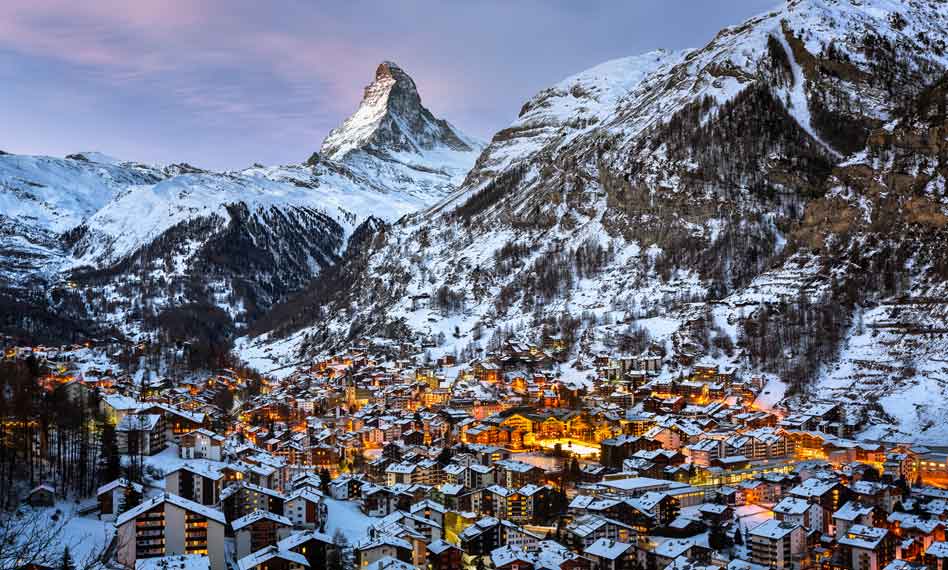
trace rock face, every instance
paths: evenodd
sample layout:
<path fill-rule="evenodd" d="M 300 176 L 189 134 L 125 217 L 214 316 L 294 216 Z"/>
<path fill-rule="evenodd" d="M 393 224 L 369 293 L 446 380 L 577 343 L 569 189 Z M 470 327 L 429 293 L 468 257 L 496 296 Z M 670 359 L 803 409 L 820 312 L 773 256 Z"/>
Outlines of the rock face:
<path fill-rule="evenodd" d="M 422 107 L 414 81 L 394 64 L 383 63 L 358 112 L 331 135 L 323 149 L 301 164 L 270 167 L 257 166 L 234 172 L 211 172 L 185 164 L 154 166 L 125 162 L 97 152 L 76 153 L 65 158 L 0 155 L 0 271 L 0 295 L 13 300 L 48 305 L 59 318 L 93 320 L 126 332 L 161 329 L 162 313 L 184 305 L 222 313 L 229 325 L 242 328 L 267 311 L 271 305 L 300 290 L 344 257 L 350 238 L 362 228 L 376 229 L 436 202 L 455 189 L 474 162 L 480 145 Z M 11 329 L 21 330 L 29 324 L 14 322 Z"/>
<path fill-rule="evenodd" d="M 446 121 L 435 118 L 429 110 L 423 106 L 414 80 L 393 62 L 384 62 L 377 67 L 374 81 L 365 88 L 363 99 L 357 111 L 339 127 L 331 131 L 321 146 L 320 154 L 332 159 L 342 161 L 351 153 L 364 152 L 386 156 L 398 153 L 408 153 L 422 155 L 427 151 L 442 149 L 461 152 L 470 152 L 476 150 L 477 144 L 458 132 Z"/>

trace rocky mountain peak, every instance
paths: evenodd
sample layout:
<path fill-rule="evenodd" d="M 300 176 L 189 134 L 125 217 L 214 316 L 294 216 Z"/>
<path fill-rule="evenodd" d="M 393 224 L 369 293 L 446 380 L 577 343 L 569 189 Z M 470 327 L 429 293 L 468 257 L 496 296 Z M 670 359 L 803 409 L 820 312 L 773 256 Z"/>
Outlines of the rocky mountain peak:
<path fill-rule="evenodd" d="M 439 149 L 466 152 L 474 150 L 477 145 L 443 119 L 438 119 L 423 105 L 414 80 L 398 65 L 386 60 L 377 67 L 374 81 L 365 88 L 363 98 L 357 111 L 340 126 L 329 133 L 320 150 L 320 155 L 336 160 L 342 160 L 353 153 L 364 152 L 383 156 L 398 153 L 423 154 L 427 151 Z"/>

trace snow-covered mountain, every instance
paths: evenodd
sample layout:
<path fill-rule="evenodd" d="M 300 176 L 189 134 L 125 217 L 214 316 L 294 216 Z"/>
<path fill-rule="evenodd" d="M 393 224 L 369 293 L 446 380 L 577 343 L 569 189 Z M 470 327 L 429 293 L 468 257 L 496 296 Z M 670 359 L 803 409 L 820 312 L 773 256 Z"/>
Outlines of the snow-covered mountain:
<path fill-rule="evenodd" d="M 124 162 L 100 153 L 81 153 L 64 158 L 0 155 L 0 284 L 23 295 L 53 287 L 52 305 L 66 316 L 92 315 L 130 331 L 168 307 L 198 303 L 217 307 L 235 319 L 252 318 L 338 261 L 356 230 L 365 223 L 390 222 L 434 203 L 458 186 L 483 145 L 433 115 L 423 106 L 413 80 L 393 63 L 382 63 L 357 112 L 328 137 L 321 156 L 315 153 L 305 164 L 252 168 L 231 172 L 213 172 L 182 164 L 161 167 Z"/>
<path fill-rule="evenodd" d="M 665 355 L 670 375 L 700 355 L 787 381 L 768 389 L 770 399 L 821 396 L 827 367 L 848 368 L 857 357 L 845 351 L 853 323 L 893 300 L 894 289 L 858 279 L 864 270 L 829 256 L 802 231 L 825 198 L 839 193 L 833 180 L 849 165 L 857 163 L 880 129 L 903 117 L 948 70 L 948 4 L 927 1 L 853 0 L 792 0 L 773 11 L 725 29 L 703 48 L 672 53 L 659 51 L 608 62 L 564 80 L 525 102 L 517 122 L 495 135 L 460 188 L 431 209 L 404 219 L 354 258 L 347 279 L 354 287 L 298 299 L 277 310 L 268 334 L 240 340 L 239 351 L 262 369 L 290 362 L 354 336 L 428 337 L 432 352 L 473 354 L 512 334 L 533 337 L 556 333 L 572 341 L 579 364 L 600 348 L 632 350 L 650 347 Z M 824 239 L 833 244 L 836 221 L 821 218 Z M 887 238 L 898 247 L 907 237 L 895 232 Z M 884 361 L 888 353 L 876 344 L 875 356 Z M 842 289 L 860 292 L 844 299 Z"/>

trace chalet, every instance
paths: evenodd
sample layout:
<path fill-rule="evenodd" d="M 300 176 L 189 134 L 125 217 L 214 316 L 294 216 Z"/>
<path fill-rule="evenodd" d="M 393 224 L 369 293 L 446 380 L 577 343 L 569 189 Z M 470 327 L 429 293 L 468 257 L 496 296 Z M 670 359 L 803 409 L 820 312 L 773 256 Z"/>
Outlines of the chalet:
<path fill-rule="evenodd" d="M 116 479 L 111 482 L 99 487 L 96 494 L 99 514 L 99 518 L 105 520 L 112 520 L 119 515 L 127 492 L 131 488 L 141 496 L 144 496 L 144 488 L 141 484 L 130 481 L 126 479 Z"/>
<path fill-rule="evenodd" d="M 849 528 L 855 525 L 874 526 L 875 515 L 876 509 L 870 506 L 860 504 L 854 501 L 849 501 L 833 514 L 833 521 L 837 540 L 843 536 L 848 532 Z"/>
<path fill-rule="evenodd" d="M 276 546 L 279 551 L 288 551 L 303 555 L 313 570 L 329 567 L 327 556 L 337 548 L 331 536 L 315 530 L 308 530 L 300 532 L 296 532 L 278 542 Z"/>
<path fill-rule="evenodd" d="M 156 414 L 128 414 L 123 417 L 116 427 L 116 439 L 119 452 L 125 454 L 134 455 L 138 454 L 147 455 L 154 455 L 166 448 L 166 437 L 163 416 Z"/>
<path fill-rule="evenodd" d="M 840 559 L 847 567 L 862 570 L 881 570 L 896 558 L 896 538 L 888 529 L 859 525 L 852 525 L 846 534 L 838 539 Z"/>
<path fill-rule="evenodd" d="M 236 554 L 238 558 L 242 558 L 267 547 L 276 546 L 278 541 L 289 536 L 293 524 L 288 518 L 265 511 L 255 511 L 232 521 L 231 526 L 235 536 Z"/>
<path fill-rule="evenodd" d="M 278 491 L 250 483 L 244 480 L 229 484 L 220 494 L 221 505 L 229 520 L 245 516 L 259 510 L 267 511 L 283 515 L 286 496 Z"/>
<path fill-rule="evenodd" d="M 822 506 L 804 499 L 792 496 L 786 496 L 778 503 L 772 509 L 777 520 L 797 524 L 807 529 L 821 529 L 823 520 L 823 513 Z"/>
<path fill-rule="evenodd" d="M 50 507 L 54 505 L 55 501 L 55 489 L 52 485 L 46 484 L 40 484 L 28 493 L 26 501 L 29 505 L 36 507 Z"/>
<path fill-rule="evenodd" d="M 386 535 L 382 535 L 355 546 L 354 550 L 358 566 L 363 567 L 367 566 L 383 558 L 391 558 L 405 563 L 410 564 L 412 560 L 414 550 L 411 543 L 403 539 Z"/>
<path fill-rule="evenodd" d="M 427 567 L 431 570 L 462 570 L 462 551 L 456 546 L 443 540 L 438 540 L 427 545 Z"/>
<path fill-rule="evenodd" d="M 636 551 L 631 543 L 618 541 L 606 538 L 600 538 L 585 548 L 584 555 L 591 560 L 597 570 L 630 570 L 635 567 L 636 559 Z"/>
<path fill-rule="evenodd" d="M 214 505 L 218 504 L 225 481 L 225 471 L 214 468 L 203 462 L 194 462 L 181 464 L 173 470 L 166 474 L 165 483 L 165 490 L 169 492 L 204 505 Z"/>
<path fill-rule="evenodd" d="M 948 542 L 935 542 L 930 545 L 925 552 L 924 560 L 927 567 L 932 570 L 948 570 Z"/>
<path fill-rule="evenodd" d="M 283 550 L 275 546 L 271 546 L 248 555 L 238 560 L 236 566 L 237 570 L 304 570 L 312 568 L 305 556 L 299 553 L 289 550 Z"/>
<path fill-rule="evenodd" d="M 226 438 L 211 431 L 202 428 L 180 436 L 179 441 L 179 454 L 182 459 L 207 459 L 215 461 L 221 461 L 223 456 L 223 446 Z"/>
<path fill-rule="evenodd" d="M 284 513 L 291 521 L 296 528 L 318 529 L 326 521 L 327 513 L 327 508 L 320 495 L 310 489 L 299 489 L 288 496 L 284 505 Z"/>
<path fill-rule="evenodd" d="M 461 549 L 468 554 L 478 556 L 487 555 L 498 547 L 505 546 L 525 547 L 535 545 L 540 541 L 540 537 L 524 529 L 509 521 L 505 521 L 492 517 L 484 517 L 464 529 L 459 536 Z"/>
<path fill-rule="evenodd" d="M 163 416 L 165 420 L 164 424 L 167 430 L 166 435 L 167 439 L 177 441 L 180 436 L 187 434 L 204 427 L 206 422 L 206 416 L 202 413 L 189 412 L 174 406 L 166 404 L 154 404 L 152 405 L 145 405 L 139 413 L 154 414 L 158 414 Z"/>
<path fill-rule="evenodd" d="M 613 540 L 619 542 L 629 542 L 635 531 L 632 527 L 616 520 L 594 515 L 587 515 L 577 518 L 567 525 L 565 530 L 567 543 L 571 545 L 576 549 L 582 550 L 587 548 L 600 539 Z"/>

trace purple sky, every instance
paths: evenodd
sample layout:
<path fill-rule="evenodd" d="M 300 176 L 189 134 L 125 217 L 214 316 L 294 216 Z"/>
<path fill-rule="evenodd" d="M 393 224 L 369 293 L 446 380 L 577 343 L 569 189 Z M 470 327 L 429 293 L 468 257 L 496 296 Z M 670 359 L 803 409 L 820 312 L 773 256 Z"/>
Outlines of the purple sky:
<path fill-rule="evenodd" d="M 186 162 L 209 168 L 239 168 L 257 161 L 266 164 L 300 162 L 317 148 L 328 131 L 354 111 L 380 60 L 392 59 L 414 77 L 426 106 L 470 134 L 486 138 L 512 121 L 527 98 L 560 79 L 606 60 L 657 48 L 701 47 L 721 28 L 773 7 L 778 0 L 544 1 L 479 0 L 385 1 L 133 0 L 3 0 L 0 11 L 0 151 L 58 155 L 90 149 L 137 161 Z"/>

